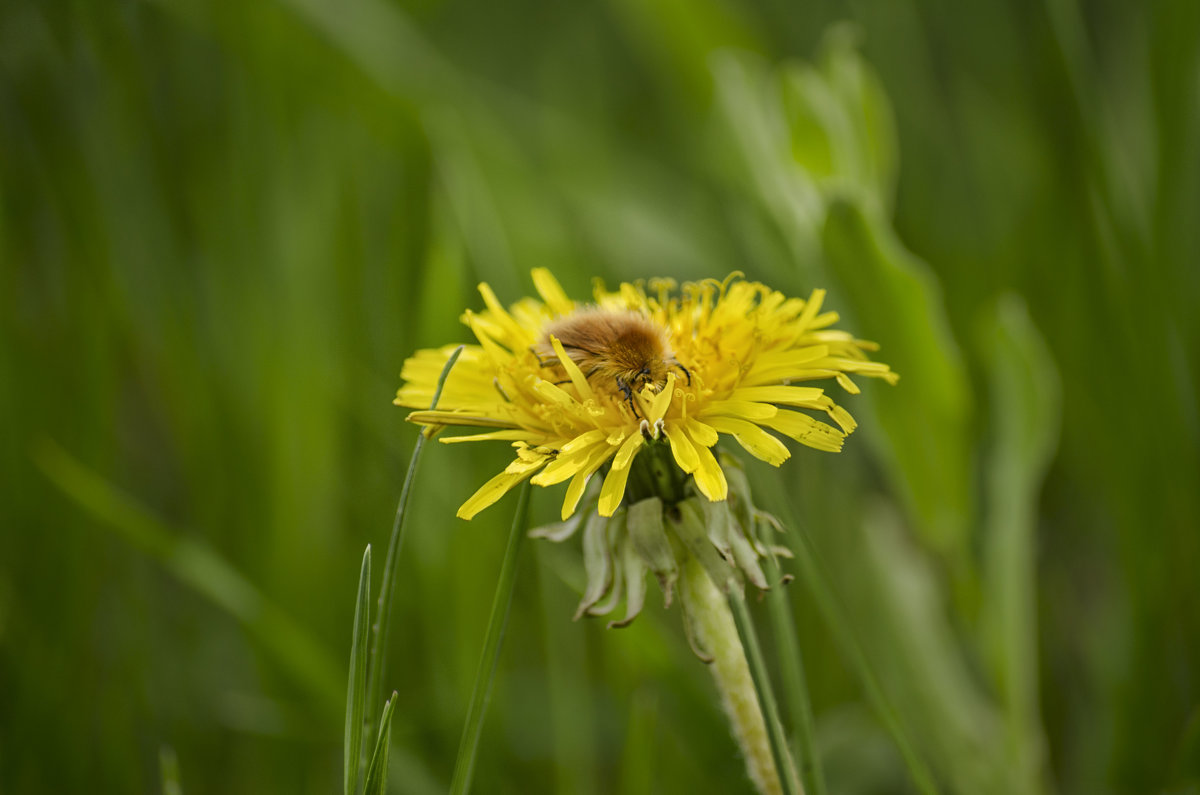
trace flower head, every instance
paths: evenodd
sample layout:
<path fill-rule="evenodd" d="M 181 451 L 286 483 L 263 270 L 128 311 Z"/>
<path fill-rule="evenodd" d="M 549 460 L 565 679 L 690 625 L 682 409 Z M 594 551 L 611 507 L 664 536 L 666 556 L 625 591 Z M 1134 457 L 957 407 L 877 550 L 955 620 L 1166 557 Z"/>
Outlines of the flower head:
<path fill-rule="evenodd" d="M 506 310 L 486 283 L 479 287 L 487 309 L 462 316 L 479 343 L 467 346 L 447 378 L 438 408 L 414 411 L 408 418 L 433 432 L 447 426 L 477 426 L 486 432 L 442 439 L 446 444 L 499 439 L 514 445 L 516 458 L 461 506 L 457 515 L 467 520 L 528 478 L 541 487 L 569 481 L 561 511 L 564 521 L 575 511 L 591 478 L 606 466 L 597 506 L 600 516 L 611 517 L 624 499 L 635 460 L 645 446 L 666 444 L 680 471 L 693 477 L 696 489 L 709 501 L 725 501 L 729 491 L 726 475 L 711 449 L 725 433 L 758 458 L 777 466 L 792 455 L 776 433 L 820 450 L 838 451 L 857 423 L 820 388 L 796 384 L 834 378 L 846 392 L 858 393 L 851 374 L 897 380 L 887 365 L 868 360 L 865 352 L 877 347 L 834 328 L 836 312 L 821 312 L 824 290 L 814 290 L 808 299 L 790 298 L 759 283 L 737 277 L 686 284 L 676 293 L 670 279 L 622 285 L 612 292 L 597 284 L 592 304 L 572 301 L 547 269 L 531 273 L 541 301 L 526 297 Z M 441 369 L 457 346 L 420 350 L 405 362 L 396 405 L 422 409 L 430 404 Z M 824 414 L 831 424 L 806 412 Z"/>

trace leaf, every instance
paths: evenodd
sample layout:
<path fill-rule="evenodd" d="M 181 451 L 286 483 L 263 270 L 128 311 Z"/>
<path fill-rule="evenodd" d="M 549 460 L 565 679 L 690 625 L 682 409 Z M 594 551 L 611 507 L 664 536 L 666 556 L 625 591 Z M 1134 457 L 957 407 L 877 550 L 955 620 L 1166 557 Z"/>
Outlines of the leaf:
<path fill-rule="evenodd" d="M 397 695 L 394 691 L 391 697 L 384 706 L 374 750 L 367 771 L 362 795 L 384 795 L 386 788 L 386 782 L 393 710 L 397 699 Z"/>
<path fill-rule="evenodd" d="M 868 390 L 864 393 L 885 433 L 871 435 L 924 540 L 957 565 L 968 566 L 968 531 L 972 515 L 971 392 L 959 349 L 950 330 L 939 283 L 926 264 L 904 249 L 885 219 L 850 199 L 831 200 L 823 236 L 824 251 L 830 268 L 854 310 L 855 333 L 882 344 L 878 358 L 892 366 L 902 380 L 893 388 Z"/>
<path fill-rule="evenodd" d="M 980 634 L 1004 712 L 1007 751 L 1020 791 L 1035 792 L 1040 788 L 1044 734 L 1039 716 L 1035 542 L 1038 495 L 1057 441 L 1060 421 L 1060 384 L 1057 369 L 1045 344 L 1019 298 L 1011 295 L 1003 297 L 983 325 L 984 358 L 988 366 L 994 432 L 985 466 L 986 505 L 983 559 L 983 601 L 980 617 Z"/>
<path fill-rule="evenodd" d="M 354 619 L 347 698 L 347 705 L 344 744 L 344 795 L 351 795 L 355 792 L 359 772 L 365 708 L 370 603 L 371 559 L 371 548 L 368 544 L 363 554 Z"/>

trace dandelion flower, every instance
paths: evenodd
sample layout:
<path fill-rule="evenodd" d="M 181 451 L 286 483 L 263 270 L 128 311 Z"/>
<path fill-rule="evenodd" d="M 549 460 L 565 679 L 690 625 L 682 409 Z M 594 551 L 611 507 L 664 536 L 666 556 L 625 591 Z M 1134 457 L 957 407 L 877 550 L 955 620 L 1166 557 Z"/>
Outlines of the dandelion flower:
<path fill-rule="evenodd" d="M 711 280 L 676 287 L 671 279 L 622 284 L 613 292 L 597 284 L 592 302 L 573 301 L 546 268 L 531 272 L 540 299 L 524 298 L 506 310 L 486 283 L 478 286 L 486 309 L 466 312 L 462 318 L 479 343 L 467 346 L 447 378 L 438 408 L 414 411 L 408 418 L 433 433 L 447 426 L 476 426 L 485 432 L 441 438 L 446 443 L 506 440 L 516 449 L 513 461 L 458 508 L 458 516 L 468 520 L 528 478 L 538 487 L 568 482 L 561 512 L 564 521 L 575 512 L 593 476 L 603 476 L 596 509 L 601 517 L 611 517 L 625 499 L 635 461 L 648 445 L 666 445 L 680 473 L 692 476 L 697 491 L 712 503 L 728 498 L 729 482 L 712 449 L 724 434 L 759 459 L 778 466 L 792 455 L 780 436 L 823 451 L 838 451 L 857 424 L 815 381 L 834 379 L 846 393 L 858 393 L 852 375 L 897 380 L 890 368 L 866 357 L 876 346 L 837 329 L 838 313 L 821 310 L 825 292 L 815 289 L 807 300 L 790 297 L 735 273 L 723 282 Z M 430 404 L 440 373 L 456 345 L 418 351 L 404 363 L 396 405 L 420 409 Z"/>

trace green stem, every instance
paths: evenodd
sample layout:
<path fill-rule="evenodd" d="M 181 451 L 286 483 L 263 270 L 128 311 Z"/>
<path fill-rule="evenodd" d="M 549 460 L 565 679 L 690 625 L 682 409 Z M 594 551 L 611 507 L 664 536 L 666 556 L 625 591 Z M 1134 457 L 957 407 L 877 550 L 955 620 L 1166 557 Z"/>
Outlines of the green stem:
<path fill-rule="evenodd" d="M 489 701 L 500 649 L 504 636 L 514 590 L 519 551 L 526 533 L 529 486 L 527 481 L 521 488 L 511 531 L 494 598 L 483 651 L 478 668 L 468 712 L 463 731 L 451 786 L 451 795 L 465 795 L 469 790 L 482 727 Z"/>
<path fill-rule="evenodd" d="M 813 711 L 806 686 L 802 658 L 787 590 L 780 584 L 780 568 L 774 555 L 769 555 L 764 562 L 765 576 L 773 586 L 767 595 L 768 609 L 779 651 L 784 694 L 795 725 L 793 752 L 800 767 L 801 780 L 808 795 L 824 795 L 826 791 L 820 760 L 814 749 Z"/>
<path fill-rule="evenodd" d="M 713 583 L 704 568 L 693 558 L 689 558 L 683 569 L 681 592 L 698 641 L 712 657 L 711 669 L 736 738 L 745 758 L 749 776 L 762 795 L 796 795 L 802 793 L 791 762 L 765 667 L 740 589 L 731 586 L 727 599 Z M 779 770 L 786 770 L 787 774 L 781 777 Z"/>
<path fill-rule="evenodd" d="M 377 618 L 373 627 L 372 640 L 367 669 L 368 673 L 366 727 L 373 728 L 375 705 L 382 702 L 382 675 L 386 662 L 391 613 L 395 587 L 395 578 L 404 535 L 406 510 L 419 462 L 427 436 L 423 430 L 417 439 L 405 478 L 392 528 L 378 600 Z M 429 409 L 435 410 L 449 373 L 466 346 L 459 346 L 450 356 L 442 370 Z"/>

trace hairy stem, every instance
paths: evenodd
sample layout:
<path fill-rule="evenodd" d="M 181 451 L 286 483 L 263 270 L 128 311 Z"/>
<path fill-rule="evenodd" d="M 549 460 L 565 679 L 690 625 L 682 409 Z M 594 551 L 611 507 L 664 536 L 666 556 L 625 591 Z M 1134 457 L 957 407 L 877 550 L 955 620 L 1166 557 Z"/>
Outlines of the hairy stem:
<path fill-rule="evenodd" d="M 712 658 L 710 666 L 734 735 L 744 756 L 749 776 L 762 795 L 781 795 L 801 792 L 790 764 L 788 787 L 784 787 L 779 775 L 755 685 L 727 597 L 713 583 L 703 567 L 694 559 L 689 559 L 683 569 L 681 590 L 695 637 Z"/>

